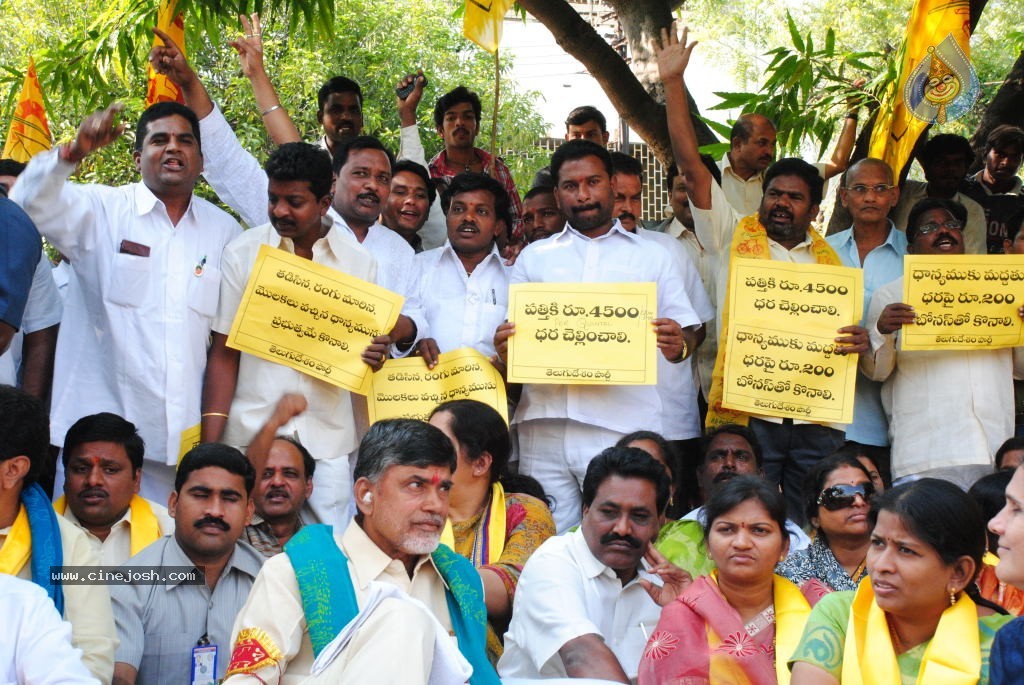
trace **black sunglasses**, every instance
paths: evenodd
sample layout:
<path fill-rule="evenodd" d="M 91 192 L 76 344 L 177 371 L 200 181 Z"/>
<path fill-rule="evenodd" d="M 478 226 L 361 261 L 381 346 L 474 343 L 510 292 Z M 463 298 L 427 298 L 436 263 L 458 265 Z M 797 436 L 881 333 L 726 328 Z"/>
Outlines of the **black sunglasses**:
<path fill-rule="evenodd" d="M 829 511 L 835 511 L 853 506 L 855 498 L 859 494 L 866 503 L 875 493 L 875 487 L 871 482 L 854 485 L 843 484 L 832 486 L 822 491 L 817 499 L 817 504 Z"/>

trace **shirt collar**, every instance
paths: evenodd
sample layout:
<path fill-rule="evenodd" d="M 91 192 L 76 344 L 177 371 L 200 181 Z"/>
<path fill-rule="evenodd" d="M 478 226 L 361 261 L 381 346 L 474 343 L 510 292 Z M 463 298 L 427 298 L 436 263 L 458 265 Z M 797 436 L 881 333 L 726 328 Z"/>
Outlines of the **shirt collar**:
<path fill-rule="evenodd" d="M 356 579 L 360 589 L 365 589 L 370 582 L 379 578 L 392 563 L 402 563 L 388 555 L 375 544 L 369 537 L 358 522 L 353 518 L 346 529 L 342 537 L 342 545 L 347 557 L 355 569 Z M 419 573 L 424 564 L 429 563 L 433 568 L 433 561 L 431 555 L 422 555 L 417 561 L 414 570 L 414 576 Z"/>
<path fill-rule="evenodd" d="M 141 181 L 135 184 L 135 208 L 138 216 L 143 216 L 151 212 L 158 206 L 163 207 L 166 214 L 166 209 L 164 203 Z M 182 218 L 192 215 L 194 211 L 194 194 L 190 198 L 189 204 Z"/>
<path fill-rule="evenodd" d="M 454 260 L 461 266 L 458 256 L 451 244 L 447 238 L 442 248 L 442 257 Z M 496 242 L 492 242 L 491 249 L 485 258 L 481 261 L 481 265 L 488 261 L 494 260 L 501 264 L 502 260 L 500 253 L 497 246 Z"/>
<path fill-rule="evenodd" d="M 67 505 L 63 514 L 64 518 L 71 522 L 87 534 L 94 537 L 97 537 L 84 526 L 74 513 L 71 507 Z M 129 506 L 122 517 L 111 526 L 111 534 L 118 527 L 123 526 L 130 529 L 131 523 L 131 507 Z"/>
<path fill-rule="evenodd" d="M 221 580 L 229 575 L 234 569 L 255 579 L 261 569 L 261 562 L 255 558 L 259 553 L 252 551 L 250 555 L 240 542 L 236 541 L 231 554 L 220 576 Z M 179 544 L 174 534 L 165 537 L 166 545 L 162 561 L 164 566 L 177 566 L 193 568 L 197 564 L 190 560 Z M 186 579 L 182 578 L 175 580 L 169 580 L 165 585 L 165 590 L 169 591 L 182 583 Z"/>
<path fill-rule="evenodd" d="M 617 233 L 630 239 L 636 241 L 640 240 L 639 235 L 626 231 L 623 227 L 619 219 L 615 219 L 611 229 L 606 233 L 596 238 L 590 238 L 584 235 L 567 223 L 565 229 L 560 233 L 547 240 L 560 239 L 567 239 L 566 236 L 570 238 L 574 236 L 583 240 L 600 240 L 605 239 Z"/>
<path fill-rule="evenodd" d="M 763 179 L 764 170 L 753 175 L 748 179 L 744 179 L 734 172 L 727 152 L 723 156 L 718 165 L 720 170 L 723 175 L 728 174 L 732 176 L 742 183 L 748 183 L 756 180 L 759 184 Z"/>
<path fill-rule="evenodd" d="M 1011 189 L 1004 193 L 994 193 L 986 184 L 983 180 L 984 168 L 974 174 L 971 178 L 982 188 L 985 193 L 989 195 L 998 194 L 1007 194 L 1020 195 L 1024 189 L 1024 181 L 1022 181 L 1020 177 L 1015 177 L 1013 185 Z"/>
<path fill-rule="evenodd" d="M 354 241 L 354 235 L 333 207 L 320 219 L 324 230 L 324 236 L 316 242 L 325 241 L 328 247 L 334 255 L 339 255 L 348 250 L 345 244 L 347 234 Z M 269 244 L 273 247 L 284 249 L 295 254 L 294 243 L 290 238 L 283 238 L 270 224 Z"/>
<path fill-rule="evenodd" d="M 888 246 L 897 251 L 906 251 L 906 242 L 905 233 L 896 229 L 894 222 L 890 218 L 889 223 L 889 230 L 886 239 L 881 246 Z M 848 232 L 842 242 L 841 247 L 845 248 L 855 243 L 853 227 L 852 224 L 847 230 Z"/>

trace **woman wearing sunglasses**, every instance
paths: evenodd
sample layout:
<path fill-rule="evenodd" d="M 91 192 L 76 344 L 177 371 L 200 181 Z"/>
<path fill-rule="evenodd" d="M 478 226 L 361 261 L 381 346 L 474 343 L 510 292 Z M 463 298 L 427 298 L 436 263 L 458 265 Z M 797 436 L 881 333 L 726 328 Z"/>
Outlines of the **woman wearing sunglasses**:
<path fill-rule="evenodd" d="M 948 481 L 926 478 L 890 489 L 872 501 L 869 518 L 872 531 L 867 557 L 868 579 L 860 584 L 855 592 L 834 592 L 821 599 L 812 612 L 799 645 L 791 657 L 793 685 L 903 683 L 985 684 L 989 683 L 989 654 L 996 631 L 1012 617 L 995 614 L 996 606 L 978 598 L 973 582 L 985 548 L 984 523 L 977 505 L 966 493 Z"/>
<path fill-rule="evenodd" d="M 855 590 L 860 581 L 866 574 L 866 557 L 870 540 L 868 521 L 869 501 L 876 492 L 869 473 L 856 457 L 839 454 L 828 457 L 817 463 L 806 475 L 804 491 L 804 513 L 814 530 L 813 543 L 808 547 L 793 553 L 777 566 L 777 572 L 799 586 L 813 606 L 826 593 L 834 591 Z"/>
<path fill-rule="evenodd" d="M 773 572 L 776 564 L 788 551 L 789 537 L 786 527 L 786 504 L 778 489 L 757 476 L 736 476 L 714 488 L 705 506 L 705 545 L 718 570 L 696 579 L 675 601 L 665 607 L 644 651 L 639 670 L 639 685 L 671 683 L 730 685 L 773 685 L 790 682 L 786 660 L 797 645 L 811 607 L 796 586 Z"/>

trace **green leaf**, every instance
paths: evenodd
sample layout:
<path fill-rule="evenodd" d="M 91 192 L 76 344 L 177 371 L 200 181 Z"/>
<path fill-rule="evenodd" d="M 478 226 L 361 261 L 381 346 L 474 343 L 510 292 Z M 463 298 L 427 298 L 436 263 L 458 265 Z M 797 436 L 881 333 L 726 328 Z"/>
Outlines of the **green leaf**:
<path fill-rule="evenodd" d="M 786 18 L 792 42 L 799 52 L 805 52 L 805 45 L 803 40 L 789 11 L 787 9 Z"/>

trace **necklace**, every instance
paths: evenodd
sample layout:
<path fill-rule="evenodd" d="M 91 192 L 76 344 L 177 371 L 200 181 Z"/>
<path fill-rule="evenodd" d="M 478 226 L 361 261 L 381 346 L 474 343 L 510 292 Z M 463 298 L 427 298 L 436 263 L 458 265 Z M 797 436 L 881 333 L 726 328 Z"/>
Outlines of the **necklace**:
<path fill-rule="evenodd" d="M 851 579 L 854 581 L 858 581 L 865 571 L 866 561 L 866 555 L 865 557 L 850 575 Z"/>
<path fill-rule="evenodd" d="M 887 613 L 886 615 L 886 620 L 889 630 L 891 640 L 896 654 L 902 654 L 904 651 L 902 643 L 891 619 Z"/>

